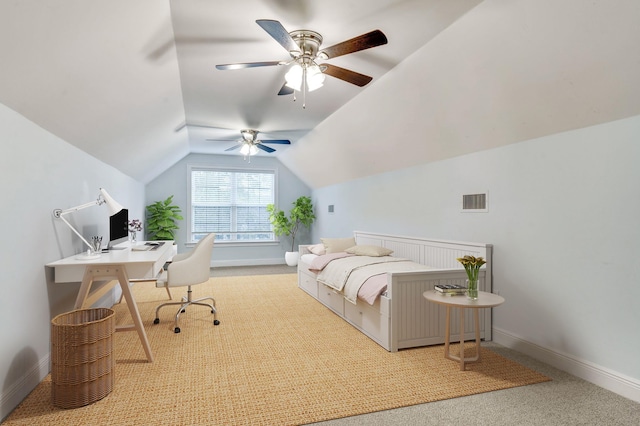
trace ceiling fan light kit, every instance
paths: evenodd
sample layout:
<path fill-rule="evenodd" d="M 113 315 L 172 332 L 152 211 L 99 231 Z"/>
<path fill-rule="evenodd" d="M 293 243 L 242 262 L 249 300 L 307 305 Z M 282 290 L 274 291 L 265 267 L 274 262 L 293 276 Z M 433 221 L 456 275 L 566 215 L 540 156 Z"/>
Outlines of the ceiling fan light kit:
<path fill-rule="evenodd" d="M 285 75 L 286 86 L 296 91 L 306 91 L 311 92 L 323 86 L 325 77 L 317 64 L 313 63 L 312 65 L 306 65 L 294 64 L 291 68 Z"/>
<path fill-rule="evenodd" d="M 244 156 L 252 156 L 257 154 L 258 152 L 258 148 L 254 145 L 250 143 L 243 143 L 240 152 Z"/>

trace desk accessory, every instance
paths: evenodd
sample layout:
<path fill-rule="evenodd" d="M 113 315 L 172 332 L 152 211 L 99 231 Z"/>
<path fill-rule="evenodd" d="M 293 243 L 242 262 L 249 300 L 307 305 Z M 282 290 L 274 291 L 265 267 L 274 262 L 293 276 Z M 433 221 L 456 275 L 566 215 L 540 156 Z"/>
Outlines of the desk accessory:
<path fill-rule="evenodd" d="M 458 285 L 438 284 L 434 286 L 434 290 L 439 293 L 450 296 L 460 295 L 464 295 L 467 291 L 467 287 L 465 287 Z"/>
<path fill-rule="evenodd" d="M 119 204 L 102 188 L 100 188 L 100 193 L 98 197 L 95 201 L 90 202 L 74 207 L 67 209 L 55 209 L 53 212 L 53 216 L 63 221 L 86 245 L 91 251 L 86 255 L 99 257 L 99 250 L 95 250 L 95 247 L 84 238 L 69 222 L 64 216 L 70 213 L 84 209 L 96 205 L 106 204 L 111 215 L 120 212 L 124 208 Z M 100 238 L 100 244 L 101 242 L 101 236 Z"/>
<path fill-rule="evenodd" d="M 100 236 L 94 236 L 91 238 L 92 252 L 95 253 L 100 253 L 101 251 L 102 241 L 102 237 Z"/>

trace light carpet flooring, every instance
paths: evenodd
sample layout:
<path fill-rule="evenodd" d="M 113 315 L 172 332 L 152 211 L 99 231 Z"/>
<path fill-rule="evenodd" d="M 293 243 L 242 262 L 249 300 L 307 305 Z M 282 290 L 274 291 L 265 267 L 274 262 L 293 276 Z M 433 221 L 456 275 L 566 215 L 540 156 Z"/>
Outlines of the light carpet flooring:
<path fill-rule="evenodd" d="M 457 425 L 526 426 L 640 426 L 640 403 L 635 402 L 512 350 L 491 342 L 483 342 L 483 346 L 503 356 L 550 377 L 552 381 L 531 385 L 485 393 L 346 418 L 316 423 L 317 426 L 348 426 L 427 425 L 450 426 Z"/>

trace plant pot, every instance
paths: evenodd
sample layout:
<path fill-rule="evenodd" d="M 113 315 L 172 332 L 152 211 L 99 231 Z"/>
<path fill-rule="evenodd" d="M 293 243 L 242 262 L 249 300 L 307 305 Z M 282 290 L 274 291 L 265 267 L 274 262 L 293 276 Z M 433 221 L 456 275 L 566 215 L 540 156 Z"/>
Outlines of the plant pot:
<path fill-rule="evenodd" d="M 288 266 L 297 266 L 299 257 L 299 253 L 300 252 L 297 251 L 293 252 L 285 252 L 285 261 Z"/>

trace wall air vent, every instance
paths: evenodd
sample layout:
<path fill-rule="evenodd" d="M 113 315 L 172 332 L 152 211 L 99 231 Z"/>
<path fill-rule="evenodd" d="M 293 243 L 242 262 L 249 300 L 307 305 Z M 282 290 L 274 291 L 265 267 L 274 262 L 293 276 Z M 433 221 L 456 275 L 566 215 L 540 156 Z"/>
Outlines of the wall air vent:
<path fill-rule="evenodd" d="M 462 196 L 462 212 L 488 212 L 488 193 L 467 194 Z"/>

